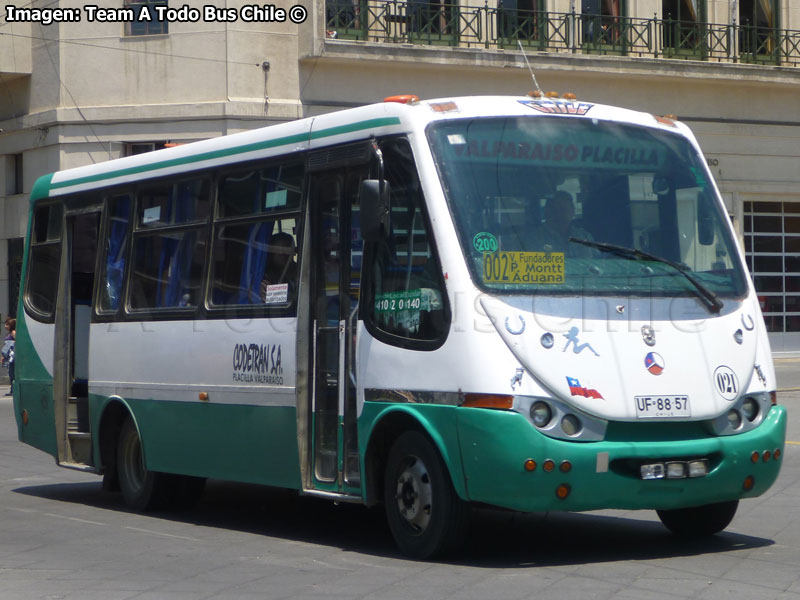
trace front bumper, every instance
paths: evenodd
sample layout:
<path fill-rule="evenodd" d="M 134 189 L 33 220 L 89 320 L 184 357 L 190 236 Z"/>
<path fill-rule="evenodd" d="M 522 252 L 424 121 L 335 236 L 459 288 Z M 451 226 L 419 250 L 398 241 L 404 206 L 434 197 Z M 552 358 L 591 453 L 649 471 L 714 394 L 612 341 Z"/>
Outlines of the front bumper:
<path fill-rule="evenodd" d="M 457 409 L 459 439 L 468 500 L 523 511 L 561 510 L 576 511 L 614 508 L 623 509 L 673 509 L 757 496 L 765 492 L 777 478 L 783 458 L 787 417 L 785 407 L 773 406 L 760 426 L 750 432 L 729 436 L 706 435 L 655 441 L 640 438 L 634 441 L 570 442 L 544 437 L 523 416 L 513 412 L 466 408 Z M 689 479 L 641 480 L 636 464 L 665 460 L 687 460 L 708 457 L 711 468 L 706 476 Z M 563 483 L 570 489 L 566 498 L 560 499 L 555 492 Z M 555 462 L 555 470 L 546 473 L 542 467 L 547 458 Z M 530 458 L 538 464 L 534 470 L 528 472 L 523 465 Z M 564 460 L 572 463 L 569 472 L 562 472 L 559 467 Z M 744 484 L 747 477 L 753 477 L 753 486 L 746 491 Z M 754 451 L 760 456 L 756 463 L 751 459 Z M 770 459 L 763 461 L 764 451 L 769 451 Z M 774 458 L 775 450 L 779 450 L 779 459 Z"/>

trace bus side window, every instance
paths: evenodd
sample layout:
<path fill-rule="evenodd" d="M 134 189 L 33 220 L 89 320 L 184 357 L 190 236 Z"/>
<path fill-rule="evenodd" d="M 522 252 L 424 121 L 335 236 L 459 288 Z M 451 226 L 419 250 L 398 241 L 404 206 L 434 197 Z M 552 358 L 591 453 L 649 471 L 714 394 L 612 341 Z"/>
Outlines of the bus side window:
<path fill-rule="evenodd" d="M 214 307 L 233 306 L 265 306 L 278 309 L 293 305 L 297 290 L 300 206 L 304 169 L 303 163 L 295 159 L 281 163 L 256 167 L 224 174 L 219 179 L 217 212 L 215 218 L 214 239 L 212 248 L 210 304 Z"/>
<path fill-rule="evenodd" d="M 381 145 L 385 160 L 386 178 L 391 186 L 391 212 L 389 236 L 373 245 L 370 279 L 370 299 L 368 321 L 381 332 L 387 333 L 401 343 L 403 339 L 432 342 L 443 339 L 449 326 L 444 281 L 434 251 L 428 223 L 424 210 L 424 200 L 410 147 L 405 139 L 387 140 Z"/>
<path fill-rule="evenodd" d="M 116 312 L 120 305 L 129 231 L 131 200 L 130 195 L 124 194 L 111 197 L 108 202 L 108 212 L 106 232 L 104 262 L 104 273 L 101 282 L 99 312 Z"/>
<path fill-rule="evenodd" d="M 168 308 L 187 308 L 197 306 L 200 300 L 207 239 L 207 225 L 210 186 L 208 180 L 198 179 L 161 183 L 144 189 L 139 195 L 136 225 L 133 238 L 134 246 L 130 293 L 130 305 L 133 310 Z"/>
<path fill-rule="evenodd" d="M 50 204 L 35 208 L 32 236 L 30 243 L 30 252 L 25 299 L 30 313 L 39 320 L 51 320 L 54 312 L 59 278 L 61 251 L 61 236 L 63 209 L 61 204 Z"/>

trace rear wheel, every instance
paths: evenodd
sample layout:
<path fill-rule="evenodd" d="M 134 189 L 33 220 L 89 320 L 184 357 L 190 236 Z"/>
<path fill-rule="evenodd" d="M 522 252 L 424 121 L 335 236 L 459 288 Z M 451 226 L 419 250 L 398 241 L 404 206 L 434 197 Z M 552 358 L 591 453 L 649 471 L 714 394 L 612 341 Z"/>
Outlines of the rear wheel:
<path fill-rule="evenodd" d="M 195 503 L 203 491 L 205 480 L 201 478 L 155 472 L 147 469 L 144 464 L 140 438 L 135 424 L 129 415 L 123 423 L 118 441 L 117 452 L 117 471 L 120 489 L 126 504 L 135 510 L 142 511 L 169 508 L 185 508 Z"/>
<path fill-rule="evenodd" d="M 671 532 L 684 537 L 701 537 L 715 534 L 723 530 L 730 524 L 734 517 L 738 506 L 738 500 L 687 508 L 668 510 L 658 510 L 657 514 L 662 522 Z"/>
<path fill-rule="evenodd" d="M 384 484 L 384 497 L 388 523 L 397 544 L 403 553 L 413 558 L 425 559 L 451 550 L 462 541 L 466 533 L 469 517 L 469 506 L 458 497 L 452 485 L 449 474 L 436 448 L 424 434 L 414 431 L 404 432 L 395 442 L 388 455 Z"/>

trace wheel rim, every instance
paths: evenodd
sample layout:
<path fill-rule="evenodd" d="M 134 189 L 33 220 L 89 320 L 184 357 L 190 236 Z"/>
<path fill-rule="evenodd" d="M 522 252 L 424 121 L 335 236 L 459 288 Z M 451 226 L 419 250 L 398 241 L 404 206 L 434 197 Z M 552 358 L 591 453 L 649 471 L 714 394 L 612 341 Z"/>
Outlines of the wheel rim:
<path fill-rule="evenodd" d="M 433 490 L 427 467 L 418 457 L 412 456 L 406 460 L 397 480 L 395 499 L 400 517 L 404 520 L 413 531 L 419 534 L 423 533 L 429 524 L 431 517 L 433 494 Z"/>
<path fill-rule="evenodd" d="M 123 446 L 121 475 L 125 479 L 127 486 L 132 492 L 137 493 L 142 488 L 146 474 L 142 459 L 140 442 L 138 436 L 134 434 L 127 437 Z"/>

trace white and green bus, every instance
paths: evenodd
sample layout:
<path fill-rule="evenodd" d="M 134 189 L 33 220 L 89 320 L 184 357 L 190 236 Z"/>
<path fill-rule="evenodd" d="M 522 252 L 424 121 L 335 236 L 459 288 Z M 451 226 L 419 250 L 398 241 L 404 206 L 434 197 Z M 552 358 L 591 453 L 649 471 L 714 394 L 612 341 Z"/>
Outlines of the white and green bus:
<path fill-rule="evenodd" d="M 340 501 L 382 505 L 400 550 L 413 557 L 430 557 L 460 543 L 474 503 L 517 510 L 655 509 L 668 529 L 684 535 L 712 535 L 729 525 L 740 499 L 764 494 L 779 474 L 785 437 L 786 409 L 777 404 L 775 375 L 761 311 L 720 195 L 690 130 L 673 119 L 575 100 L 529 97 L 459 97 L 421 102 L 414 96 L 56 173 L 40 178 L 32 191 L 17 330 L 17 377 L 12 390 L 20 440 L 53 455 L 59 465 L 102 474 L 106 489 L 120 489 L 127 505 L 139 509 L 184 505 L 200 495 L 206 477 L 264 484 Z"/>

